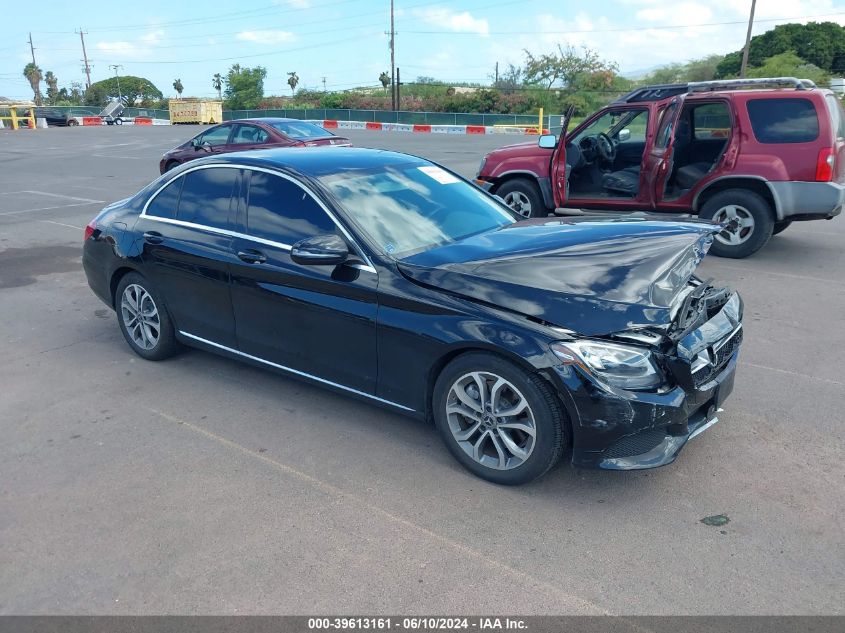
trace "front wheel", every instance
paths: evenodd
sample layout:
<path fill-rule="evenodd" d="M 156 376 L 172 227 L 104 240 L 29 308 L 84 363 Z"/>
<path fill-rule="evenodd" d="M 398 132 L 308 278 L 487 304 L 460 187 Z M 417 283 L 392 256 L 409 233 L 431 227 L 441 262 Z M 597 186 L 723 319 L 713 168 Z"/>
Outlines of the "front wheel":
<path fill-rule="evenodd" d="M 453 456 L 466 468 L 477 476 L 498 484 L 517 485 L 529 482 L 543 475 L 559 461 L 565 445 L 565 415 L 560 404 L 548 384 L 540 378 L 497 356 L 487 353 L 470 353 L 459 357 L 447 366 L 438 378 L 433 399 L 435 422 L 442 439 Z"/>
<path fill-rule="evenodd" d="M 524 218 L 544 217 L 548 215 L 548 210 L 545 205 L 538 185 L 533 181 L 523 178 L 517 178 L 506 182 L 500 186 L 496 192 L 513 211 Z"/>
<path fill-rule="evenodd" d="M 120 329 L 127 342 L 136 354 L 148 360 L 163 360 L 172 356 L 178 351 L 179 345 L 175 337 L 175 330 L 165 307 L 164 299 L 153 285 L 143 276 L 135 272 L 126 274 L 119 282 L 115 295 L 115 305 Z"/>
<path fill-rule="evenodd" d="M 706 202 L 698 216 L 703 219 L 709 219 L 717 223 L 724 224 L 725 228 L 716 235 L 710 251 L 717 256 L 729 258 L 745 258 L 756 252 L 768 242 L 773 233 L 774 223 L 772 210 L 766 200 L 755 192 L 743 189 L 729 189 L 716 194 Z"/>

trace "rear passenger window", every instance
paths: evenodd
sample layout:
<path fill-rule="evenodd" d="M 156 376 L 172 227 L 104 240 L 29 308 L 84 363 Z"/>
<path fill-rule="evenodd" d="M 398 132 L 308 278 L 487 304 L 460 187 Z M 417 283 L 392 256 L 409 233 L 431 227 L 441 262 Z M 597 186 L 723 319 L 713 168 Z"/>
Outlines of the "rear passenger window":
<path fill-rule="evenodd" d="M 334 232 L 336 227 L 333 221 L 312 197 L 303 189 L 287 179 L 267 173 L 255 171 L 251 173 L 248 197 L 247 224 L 247 233 L 253 236 L 290 245 L 304 238 Z"/>
<path fill-rule="evenodd" d="M 831 95 L 827 95 L 826 99 L 831 118 L 831 126 L 837 139 L 845 138 L 845 111 L 840 100 Z"/>
<path fill-rule="evenodd" d="M 178 220 L 211 227 L 231 230 L 230 208 L 234 186 L 238 175 L 238 170 L 230 168 L 208 168 L 190 172 L 185 175 L 178 210 Z"/>
<path fill-rule="evenodd" d="M 177 209 L 180 192 L 184 178 L 180 176 L 170 183 L 155 196 L 149 204 L 146 210 L 146 215 L 169 219 L 175 219 L 177 214 Z"/>
<path fill-rule="evenodd" d="M 756 99 L 747 101 L 747 107 L 754 135 L 760 143 L 797 143 L 814 141 L 819 136 L 819 123 L 815 107 L 809 99 L 801 98 L 773 98 L 771 99 Z"/>

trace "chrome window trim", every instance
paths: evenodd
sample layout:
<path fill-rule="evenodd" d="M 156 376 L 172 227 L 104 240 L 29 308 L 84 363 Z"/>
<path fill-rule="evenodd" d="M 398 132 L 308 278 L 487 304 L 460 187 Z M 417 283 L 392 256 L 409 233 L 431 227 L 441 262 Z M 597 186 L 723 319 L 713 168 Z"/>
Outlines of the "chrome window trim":
<path fill-rule="evenodd" d="M 285 174 L 266 168 L 234 163 L 213 164 L 192 166 L 169 179 L 156 190 L 145 203 L 141 212 L 140 217 L 164 223 L 207 231 L 219 234 L 243 239 L 275 247 L 290 252 L 292 245 L 225 229 L 168 218 L 164 218 L 147 214 L 148 207 L 161 191 L 177 179 L 183 177 L 189 173 L 204 169 L 222 168 L 252 170 L 270 174 L 285 179 L 303 189 L 318 205 L 328 216 L 341 232 L 364 262 L 363 264 L 351 264 L 350 267 L 360 270 L 377 274 L 376 270 L 368 256 L 330 209 L 324 204 L 319 199 L 307 185 Z"/>
<path fill-rule="evenodd" d="M 324 384 L 392 406 L 406 411 L 415 412 L 414 409 L 335 382 L 260 358 L 197 336 L 181 330 L 180 329 L 179 334 L 191 339 L 228 352 L 293 374 L 302 377 Z"/>

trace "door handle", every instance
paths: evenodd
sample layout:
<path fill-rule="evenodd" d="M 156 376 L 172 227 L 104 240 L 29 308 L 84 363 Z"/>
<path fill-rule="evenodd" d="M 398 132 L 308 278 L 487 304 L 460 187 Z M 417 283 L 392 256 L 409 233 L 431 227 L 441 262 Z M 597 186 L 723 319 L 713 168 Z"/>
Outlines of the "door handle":
<path fill-rule="evenodd" d="M 256 250 L 249 249 L 251 250 L 239 251 L 237 254 L 238 258 L 245 262 L 249 263 L 258 264 L 263 263 L 267 261 L 267 257 L 262 253 Z"/>
<path fill-rule="evenodd" d="M 147 243 L 154 244 L 158 244 L 162 243 L 164 238 L 160 233 L 153 231 L 148 231 L 143 234 L 144 239 Z"/>

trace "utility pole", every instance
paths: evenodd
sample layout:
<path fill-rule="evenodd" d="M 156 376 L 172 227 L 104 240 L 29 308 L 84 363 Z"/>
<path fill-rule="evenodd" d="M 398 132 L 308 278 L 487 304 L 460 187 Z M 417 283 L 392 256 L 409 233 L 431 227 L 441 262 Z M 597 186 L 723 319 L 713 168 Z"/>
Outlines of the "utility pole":
<path fill-rule="evenodd" d="M 324 92 L 326 92 L 326 77 L 324 76 L 323 75 L 322 80 Z"/>
<path fill-rule="evenodd" d="M 494 86 L 498 86 L 499 76 L 499 65 L 498 60 L 495 65 L 495 71 L 494 75 L 495 77 Z"/>
<path fill-rule="evenodd" d="M 394 17 L 394 0 L 390 0 L 390 44 L 391 66 L 391 81 L 392 109 L 397 111 L 396 69 L 395 68 L 395 40 Z"/>
<path fill-rule="evenodd" d="M 33 66 L 37 66 L 32 39 L 31 32 L 29 34 L 29 44 L 31 49 L 32 61 Z"/>
<path fill-rule="evenodd" d="M 84 37 L 84 32 L 81 26 L 78 32 L 79 33 L 82 45 L 84 68 L 87 79 L 86 85 L 86 89 L 90 88 L 91 84 L 90 73 L 90 66 L 85 46 Z"/>
<path fill-rule="evenodd" d="M 401 99 L 400 88 L 401 84 L 400 73 L 400 69 L 396 67 L 396 106 L 395 110 L 401 110 Z"/>
<path fill-rule="evenodd" d="M 117 81 L 118 95 L 119 99 L 122 103 L 122 96 L 119 81 L 118 69 L 124 66 L 115 64 L 108 67 L 114 69 Z M 132 105 L 134 104 L 129 104 Z"/>
<path fill-rule="evenodd" d="M 745 46 L 743 50 L 743 53 L 740 72 L 740 77 L 745 79 L 747 67 L 750 47 L 750 46 L 755 10 L 756 0 L 752 0 L 749 20 L 746 38 Z"/>

